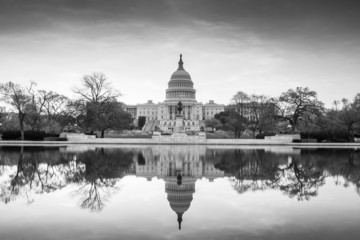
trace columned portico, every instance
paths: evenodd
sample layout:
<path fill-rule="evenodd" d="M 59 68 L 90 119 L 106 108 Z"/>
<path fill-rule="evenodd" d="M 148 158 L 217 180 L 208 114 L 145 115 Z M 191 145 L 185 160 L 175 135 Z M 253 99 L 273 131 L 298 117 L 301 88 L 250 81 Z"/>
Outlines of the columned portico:
<path fill-rule="evenodd" d="M 176 118 L 175 117 L 176 115 L 180 115 L 184 117 L 185 120 L 196 120 L 196 115 L 192 112 L 194 112 L 194 108 L 193 104 L 189 105 L 185 105 L 183 106 L 183 110 L 180 112 L 177 111 L 177 106 L 175 105 L 168 105 L 167 107 L 168 117 L 169 115 L 168 119 L 172 120 Z M 198 118 L 197 120 L 199 120 Z"/>

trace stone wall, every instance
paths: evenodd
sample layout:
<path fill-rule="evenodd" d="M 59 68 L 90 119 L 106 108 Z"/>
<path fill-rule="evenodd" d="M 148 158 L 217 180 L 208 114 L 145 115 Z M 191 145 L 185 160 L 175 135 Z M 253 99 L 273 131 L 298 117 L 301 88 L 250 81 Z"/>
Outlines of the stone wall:
<path fill-rule="evenodd" d="M 295 140 L 299 140 L 301 139 L 300 134 L 278 134 L 274 136 L 265 136 L 265 140 L 281 142 L 288 143 L 292 143 L 294 139 Z"/>
<path fill-rule="evenodd" d="M 206 137 L 205 133 L 200 133 L 197 135 L 186 135 L 188 134 L 182 132 L 174 133 L 170 135 L 161 135 L 161 133 L 159 132 L 154 132 L 153 137 L 152 135 L 152 140 L 161 143 L 201 143 L 199 142 L 204 143 L 206 142 Z"/>
<path fill-rule="evenodd" d="M 96 136 L 94 135 L 86 135 L 83 133 L 74 133 L 64 132 L 60 134 L 60 138 L 67 138 L 68 141 L 78 141 L 85 140 L 96 139 Z"/>

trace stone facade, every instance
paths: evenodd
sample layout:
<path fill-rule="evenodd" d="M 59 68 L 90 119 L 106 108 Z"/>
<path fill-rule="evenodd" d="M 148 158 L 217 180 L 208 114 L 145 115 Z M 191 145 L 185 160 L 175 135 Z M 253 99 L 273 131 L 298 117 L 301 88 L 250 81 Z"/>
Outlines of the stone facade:
<path fill-rule="evenodd" d="M 182 55 L 180 55 L 180 59 L 178 65 L 178 69 L 172 74 L 166 90 L 166 97 L 164 102 L 154 103 L 150 100 L 146 103 L 142 104 L 132 105 L 125 106 L 125 110 L 132 114 L 132 115 L 135 120 L 142 116 L 146 117 L 146 121 L 159 120 L 159 128 L 164 131 L 173 131 L 176 123 L 176 115 L 182 115 L 184 120 L 184 126 L 186 131 L 200 131 L 199 124 L 200 121 L 213 118 L 215 114 L 224 111 L 225 105 L 221 104 L 217 104 L 212 100 L 205 104 L 200 103 L 202 102 L 197 102 L 196 97 L 196 91 L 194 88 L 194 84 L 189 73 L 183 67 Z M 183 108 L 181 112 L 177 112 L 177 105 L 179 101 L 181 101 Z"/>
<path fill-rule="evenodd" d="M 209 103 L 206 103 L 203 108 L 203 118 L 204 120 L 213 119 L 215 115 L 216 114 L 224 111 L 224 105 L 215 103 L 214 100 L 210 100 Z"/>

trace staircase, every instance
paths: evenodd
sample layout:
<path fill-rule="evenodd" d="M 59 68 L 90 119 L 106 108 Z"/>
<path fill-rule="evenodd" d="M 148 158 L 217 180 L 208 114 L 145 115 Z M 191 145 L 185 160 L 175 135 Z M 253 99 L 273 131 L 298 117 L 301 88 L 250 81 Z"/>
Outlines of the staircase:
<path fill-rule="evenodd" d="M 160 121 L 158 120 L 148 120 L 145 124 L 142 130 L 142 131 L 147 132 L 153 132 L 155 130 L 155 126 L 159 126 L 160 125 Z"/>

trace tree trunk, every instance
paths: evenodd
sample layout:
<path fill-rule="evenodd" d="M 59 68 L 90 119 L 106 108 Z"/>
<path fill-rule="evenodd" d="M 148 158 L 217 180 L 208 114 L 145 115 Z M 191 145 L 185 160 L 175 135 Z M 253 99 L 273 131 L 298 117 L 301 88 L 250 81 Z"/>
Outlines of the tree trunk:
<path fill-rule="evenodd" d="M 352 125 L 354 124 L 350 123 L 352 124 L 348 124 L 348 133 L 351 134 L 352 134 Z"/>
<path fill-rule="evenodd" d="M 235 138 L 240 138 L 241 132 L 238 130 L 236 130 L 235 133 Z"/>
<path fill-rule="evenodd" d="M 104 138 L 104 133 L 105 129 L 104 128 L 101 132 L 101 138 Z"/>
<path fill-rule="evenodd" d="M 21 140 L 25 140 L 24 135 L 24 121 L 23 117 L 21 113 L 19 113 L 19 118 L 20 128 L 21 136 Z"/>

